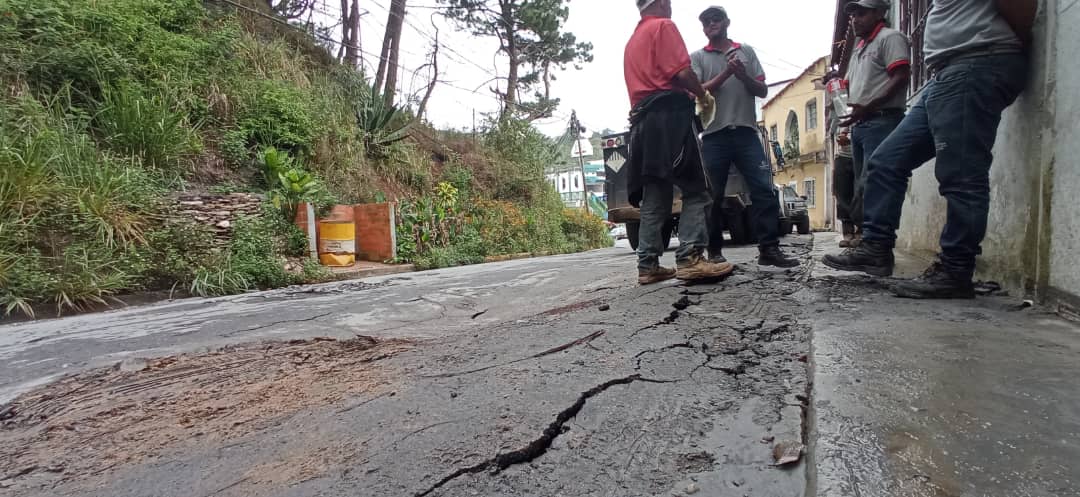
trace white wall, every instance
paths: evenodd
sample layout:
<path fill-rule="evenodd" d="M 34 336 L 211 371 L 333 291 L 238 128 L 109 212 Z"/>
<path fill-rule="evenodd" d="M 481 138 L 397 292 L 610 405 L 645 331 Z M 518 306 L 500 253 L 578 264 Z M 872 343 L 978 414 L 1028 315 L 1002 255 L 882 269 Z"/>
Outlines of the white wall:
<path fill-rule="evenodd" d="M 1080 6 L 1074 1 L 1051 1 L 1059 14 L 1057 18 L 1056 40 L 1060 55 L 1056 67 L 1056 105 L 1054 118 L 1056 133 L 1053 142 L 1053 185 L 1051 225 L 1052 239 L 1050 251 L 1050 263 L 1049 286 L 1074 295 L 1080 295 L 1080 270 L 1075 262 L 1080 255 L 1080 205 L 1077 201 L 1077 195 L 1080 191 L 1080 125 L 1080 69 L 1075 62 L 1076 53 L 1080 46 Z"/>

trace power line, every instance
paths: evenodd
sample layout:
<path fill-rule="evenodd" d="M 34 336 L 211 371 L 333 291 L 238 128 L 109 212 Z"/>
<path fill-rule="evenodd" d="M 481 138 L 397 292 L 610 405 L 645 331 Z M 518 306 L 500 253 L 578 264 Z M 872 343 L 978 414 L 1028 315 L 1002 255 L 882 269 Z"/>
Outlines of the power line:
<path fill-rule="evenodd" d="M 500 77 L 489 69 L 478 64 L 472 60 L 467 56 L 462 54 L 453 48 L 438 41 L 439 47 L 452 54 L 457 55 L 461 59 L 456 59 L 452 57 L 447 57 L 460 63 L 468 63 L 484 71 L 489 75 L 497 78 Z M 406 11 L 405 15 L 402 19 L 403 22 L 430 41 L 437 42 L 431 34 L 415 25 L 409 18 L 409 11 Z M 398 14 L 391 11 L 376 0 L 371 0 L 371 3 L 378 7 L 390 15 L 398 16 Z M 423 7 L 433 9 L 439 9 L 439 7 Z M 412 7 L 421 7 L 423 6 L 409 6 Z"/>
<path fill-rule="evenodd" d="M 291 24 L 284 20 L 230 0 L 216 0 L 230 5 L 236 8 L 259 16 L 286 27 L 294 29 L 320 40 L 353 49 L 362 54 L 381 60 L 382 56 L 373 54 L 356 45 L 348 44 L 306 29 L 300 26 Z M 449 82 L 436 79 L 436 84 L 440 84 L 476 95 L 481 95 L 480 91 L 461 87 Z M 500 105 L 509 105 L 520 111 L 528 112 L 532 110 L 516 102 L 508 102 L 501 98 L 495 98 Z M 569 117 L 552 111 L 552 117 L 569 121 Z M 411 71 L 414 76 L 428 64 L 425 64 Z M 494 74 L 481 67 L 490 75 Z M 441 42 L 439 47 L 446 48 Z M 381 5 L 376 4 L 382 9 Z"/>

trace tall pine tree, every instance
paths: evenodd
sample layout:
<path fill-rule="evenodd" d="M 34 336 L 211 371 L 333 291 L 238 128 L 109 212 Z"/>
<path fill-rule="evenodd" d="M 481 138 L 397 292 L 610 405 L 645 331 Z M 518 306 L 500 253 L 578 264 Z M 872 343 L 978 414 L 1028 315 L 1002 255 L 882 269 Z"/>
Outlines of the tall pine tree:
<path fill-rule="evenodd" d="M 555 77 L 554 71 L 572 64 L 577 68 L 583 63 L 592 61 L 592 44 L 578 41 L 572 33 L 564 32 L 563 27 L 569 15 L 568 0 L 439 0 L 448 6 L 447 16 L 476 35 L 498 39 L 500 45 L 498 51 L 508 59 L 504 90 L 495 90 L 503 101 L 502 118 L 513 116 L 533 120 L 550 117 L 559 104 L 559 99 L 551 99 L 551 84 Z M 521 97 L 533 93 L 528 101 Z"/>

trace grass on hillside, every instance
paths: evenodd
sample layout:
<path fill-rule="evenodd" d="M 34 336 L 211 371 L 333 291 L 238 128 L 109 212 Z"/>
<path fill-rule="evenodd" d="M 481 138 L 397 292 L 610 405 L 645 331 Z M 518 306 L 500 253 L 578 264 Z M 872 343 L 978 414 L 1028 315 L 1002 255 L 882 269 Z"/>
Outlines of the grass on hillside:
<path fill-rule="evenodd" d="M 478 140 L 416 124 L 408 109 L 385 106 L 362 74 L 332 62 L 325 50 L 305 37 L 224 9 L 208 10 L 200 0 L 0 0 L 0 235 L 0 313 L 31 312 L 34 306 L 50 302 L 60 309 L 104 302 L 113 295 L 153 289 L 181 289 L 197 295 L 217 295 L 290 284 L 318 276 L 312 263 L 305 275 L 289 275 L 282 269 L 285 256 L 302 256 L 303 235 L 287 222 L 289 208 L 301 203 L 400 201 L 400 258 L 428 267 L 475 262 L 487 255 L 525 251 L 566 252 L 611 244 L 600 220 L 565 210 L 543 179 L 543 167 L 553 159 L 553 144 L 525 122 L 493 122 Z M 238 223 L 229 247 L 215 249 L 205 228 L 171 221 L 169 193 L 182 190 L 255 191 L 267 194 L 266 214 Z"/>

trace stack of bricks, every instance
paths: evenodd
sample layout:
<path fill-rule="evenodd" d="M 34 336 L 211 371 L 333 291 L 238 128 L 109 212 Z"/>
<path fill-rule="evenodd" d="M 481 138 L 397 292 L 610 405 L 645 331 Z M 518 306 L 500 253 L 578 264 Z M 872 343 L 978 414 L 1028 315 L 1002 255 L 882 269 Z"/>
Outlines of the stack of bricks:
<path fill-rule="evenodd" d="M 215 244 L 222 245 L 227 244 L 231 238 L 232 228 L 239 219 L 246 217 L 254 217 L 260 215 L 263 196 L 248 193 L 210 194 L 185 193 L 179 195 L 176 202 L 177 208 L 175 212 L 178 220 L 190 221 L 208 227 L 214 235 Z"/>

